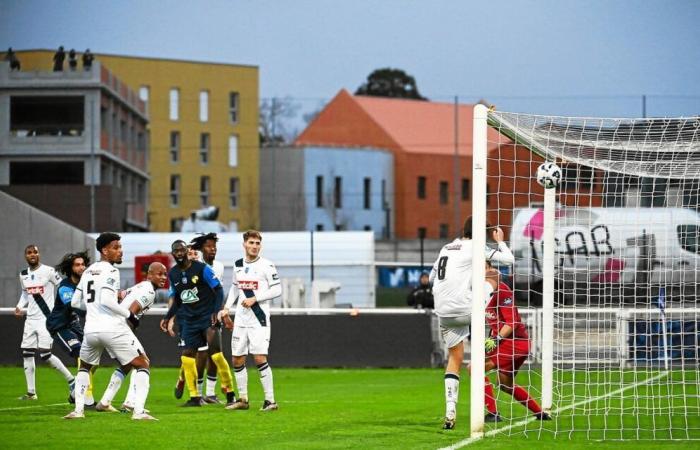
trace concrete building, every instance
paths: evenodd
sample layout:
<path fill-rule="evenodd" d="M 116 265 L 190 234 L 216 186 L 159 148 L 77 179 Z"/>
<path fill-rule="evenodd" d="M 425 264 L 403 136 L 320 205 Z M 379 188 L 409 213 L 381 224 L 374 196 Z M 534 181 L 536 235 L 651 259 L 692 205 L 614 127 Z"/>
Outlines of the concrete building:
<path fill-rule="evenodd" d="M 380 149 L 325 147 L 308 146 L 296 148 L 282 147 L 270 147 L 261 149 L 261 178 L 260 197 L 262 228 L 267 231 L 298 231 L 303 230 L 326 231 L 373 231 L 377 240 L 389 236 L 393 225 L 394 197 L 393 193 L 394 177 L 394 164 L 392 152 Z"/>
<path fill-rule="evenodd" d="M 10 71 L 9 63 L 3 61 L 0 65 L 0 189 L 17 198 L 48 213 L 69 224 L 83 230 L 146 231 L 148 227 L 147 211 L 149 189 L 147 119 L 145 105 L 131 89 L 100 63 L 95 63 L 90 71 L 58 72 L 36 70 L 28 71 Z"/>
<path fill-rule="evenodd" d="M 218 220 L 228 226 L 231 231 L 260 225 L 258 199 L 259 180 L 258 89 L 258 68 L 253 66 L 103 54 L 97 53 L 95 58 L 111 70 L 132 89 L 138 92 L 140 100 L 144 101 L 149 119 L 149 174 L 151 178 L 148 213 L 151 230 L 163 232 L 180 229 L 181 223 L 190 216 L 192 211 L 209 206 L 219 207 Z M 45 50 L 16 51 L 24 71 L 38 68 L 51 69 L 53 51 Z"/>

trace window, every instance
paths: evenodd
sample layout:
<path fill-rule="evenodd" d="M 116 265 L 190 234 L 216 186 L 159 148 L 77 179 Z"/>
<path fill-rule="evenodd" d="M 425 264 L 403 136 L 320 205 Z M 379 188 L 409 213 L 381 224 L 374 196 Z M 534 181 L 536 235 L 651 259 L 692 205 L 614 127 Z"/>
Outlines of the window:
<path fill-rule="evenodd" d="M 465 201 L 469 200 L 470 196 L 470 180 L 468 179 L 464 179 L 464 177 L 461 181 L 461 201 Z"/>
<path fill-rule="evenodd" d="M 590 189 L 591 185 L 593 181 L 594 173 L 592 168 L 587 166 L 583 166 L 576 164 L 567 164 L 562 167 L 562 177 L 560 189 L 563 190 L 575 190 Z"/>
<path fill-rule="evenodd" d="M 238 135 L 229 135 L 228 146 L 229 150 L 228 155 L 228 163 L 230 167 L 237 167 L 238 160 L 237 156 L 238 144 Z"/>
<path fill-rule="evenodd" d="M 677 232 L 680 244 L 683 250 L 696 254 L 700 253 L 700 226 L 696 225 L 679 225 L 677 228 Z"/>
<path fill-rule="evenodd" d="M 183 219 L 181 218 L 172 218 L 170 221 L 170 226 L 171 232 L 180 232 L 182 228 Z"/>
<path fill-rule="evenodd" d="M 439 227 L 439 238 L 444 239 L 448 238 L 449 231 L 448 226 L 447 224 L 440 224 Z"/>
<path fill-rule="evenodd" d="M 449 191 L 448 193 L 449 187 L 448 182 L 442 180 L 439 184 L 439 198 L 440 204 L 444 204 L 443 205 L 448 203 L 449 195 Z"/>
<path fill-rule="evenodd" d="M 148 114 L 149 108 L 149 100 L 150 88 L 147 86 L 141 86 L 139 89 L 139 99 L 144 102 L 145 108 L 145 110 Z"/>
<path fill-rule="evenodd" d="M 239 186 L 239 178 L 233 177 L 229 179 L 229 207 L 234 209 L 238 207 Z"/>
<path fill-rule="evenodd" d="M 317 176 L 316 179 L 316 207 L 321 208 L 323 207 L 323 176 Z"/>
<path fill-rule="evenodd" d="M 84 109 L 85 100 L 83 96 L 11 96 L 10 101 L 10 131 L 12 135 L 17 137 L 36 136 L 81 136 L 84 131 Z"/>
<path fill-rule="evenodd" d="M 323 231 L 324 229 L 324 225 L 322 224 L 316 224 L 316 228 L 315 226 L 316 231 Z"/>
<path fill-rule="evenodd" d="M 181 181 L 179 175 L 170 175 L 170 201 L 171 207 L 175 207 L 179 206 L 180 191 L 180 187 Z"/>
<path fill-rule="evenodd" d="M 425 227 L 419 227 L 417 230 L 417 237 L 420 239 L 424 239 L 426 235 L 427 231 Z"/>
<path fill-rule="evenodd" d="M 364 209 L 371 209 L 371 178 L 364 178 L 363 189 L 363 197 Z"/>
<path fill-rule="evenodd" d="M 229 95 L 229 115 L 230 123 L 235 124 L 239 123 L 239 92 L 231 92 Z"/>
<path fill-rule="evenodd" d="M 177 163 L 180 158 L 180 133 L 177 131 L 171 131 L 170 136 L 170 161 L 173 163 Z"/>
<path fill-rule="evenodd" d="M 365 230 L 363 231 L 372 231 L 372 229 L 371 225 L 365 225 L 363 229 Z"/>
<path fill-rule="evenodd" d="M 200 133 L 200 164 L 208 164 L 209 160 L 210 146 L 210 133 Z"/>
<path fill-rule="evenodd" d="M 179 120 L 179 89 L 174 88 L 170 90 L 169 97 L 169 117 L 171 121 L 175 121 Z"/>
<path fill-rule="evenodd" d="M 420 199 L 425 199 L 426 197 L 426 177 L 424 177 L 420 176 L 419 178 L 418 176 L 417 191 L 417 197 Z"/>
<path fill-rule="evenodd" d="M 209 92 L 205 90 L 201 90 L 199 96 L 199 116 L 200 122 L 208 122 L 208 110 L 209 96 Z"/>
<path fill-rule="evenodd" d="M 343 224 L 336 224 L 335 227 L 335 231 L 343 231 L 344 227 Z"/>
<path fill-rule="evenodd" d="M 67 184 L 80 185 L 84 184 L 85 180 L 84 162 L 20 162 L 10 161 L 9 168 L 10 185 L 25 185 L 40 184 L 63 185 Z M 88 184 L 90 179 L 88 175 Z"/>
<path fill-rule="evenodd" d="M 342 178 L 340 177 L 335 177 L 334 200 L 334 207 L 337 208 L 342 208 Z"/>
<path fill-rule="evenodd" d="M 201 207 L 205 207 L 209 205 L 210 182 L 210 178 L 207 176 L 201 176 L 200 179 L 200 203 Z"/>
<path fill-rule="evenodd" d="M 383 210 L 387 209 L 388 208 L 388 204 L 386 200 L 386 180 L 383 179 L 381 182 L 381 206 Z"/>

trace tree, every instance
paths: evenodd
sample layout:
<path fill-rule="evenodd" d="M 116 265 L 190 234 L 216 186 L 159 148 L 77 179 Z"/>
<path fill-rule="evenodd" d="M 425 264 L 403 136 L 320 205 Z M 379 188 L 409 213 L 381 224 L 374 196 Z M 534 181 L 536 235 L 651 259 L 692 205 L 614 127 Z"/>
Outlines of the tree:
<path fill-rule="evenodd" d="M 300 105 L 293 101 L 291 97 L 275 98 L 261 100 L 259 108 L 259 132 L 261 145 L 279 145 L 287 143 L 293 140 L 296 133 L 296 129 L 290 129 L 289 123 L 297 115 Z"/>
<path fill-rule="evenodd" d="M 421 100 L 429 100 L 420 94 L 416 85 L 415 79 L 401 69 L 384 68 L 375 70 L 367 77 L 367 81 L 356 90 L 355 95 L 361 95 L 382 97 L 399 98 Z"/>

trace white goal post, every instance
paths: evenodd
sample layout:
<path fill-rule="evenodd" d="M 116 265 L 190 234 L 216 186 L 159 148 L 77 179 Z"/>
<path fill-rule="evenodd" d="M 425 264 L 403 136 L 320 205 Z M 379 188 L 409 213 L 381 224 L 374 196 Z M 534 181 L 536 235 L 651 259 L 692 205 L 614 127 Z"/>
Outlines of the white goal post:
<path fill-rule="evenodd" d="M 508 422 L 507 433 L 523 433 L 536 437 L 551 433 L 554 437 L 626 440 L 700 439 L 700 414 L 700 305 L 697 300 L 700 286 L 700 117 L 625 119 L 546 116 L 496 111 L 480 104 L 474 107 L 473 128 L 472 218 L 473 222 L 473 299 L 484 297 L 486 232 L 486 223 L 502 227 L 516 260 L 513 268 L 500 267 L 504 281 L 514 289 L 516 302 L 526 316 L 536 311 L 530 358 L 515 378 L 544 411 L 552 412 L 552 422 L 534 421 L 530 404 L 497 392 L 498 413 Z M 472 310 L 471 365 L 471 437 L 479 438 L 485 435 L 484 372 L 485 304 L 474 300 Z M 535 169 L 544 162 L 558 164 L 564 177 L 556 188 L 546 190 L 535 182 Z"/>

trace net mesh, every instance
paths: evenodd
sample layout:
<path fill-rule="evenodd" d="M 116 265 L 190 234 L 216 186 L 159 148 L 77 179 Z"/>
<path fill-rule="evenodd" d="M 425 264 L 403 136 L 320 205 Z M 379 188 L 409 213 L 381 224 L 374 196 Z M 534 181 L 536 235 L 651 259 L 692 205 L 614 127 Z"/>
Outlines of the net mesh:
<path fill-rule="evenodd" d="M 515 293 L 515 300 L 530 334 L 530 355 L 513 381 L 538 402 L 542 395 L 542 250 L 544 189 L 535 182 L 534 172 L 544 160 L 558 164 L 564 177 L 557 189 L 554 236 L 555 260 L 553 387 L 552 421 L 536 421 L 525 400 L 516 398 L 496 370 L 488 375 L 496 388 L 497 408 L 506 422 L 496 425 L 503 433 L 568 438 L 629 440 L 700 439 L 700 371 L 699 367 L 700 311 L 696 300 L 700 275 L 700 118 L 643 119 L 568 118 L 489 111 L 488 124 L 499 133 L 488 133 L 487 221 L 503 228 L 517 261 L 512 268 L 501 268 Z"/>

